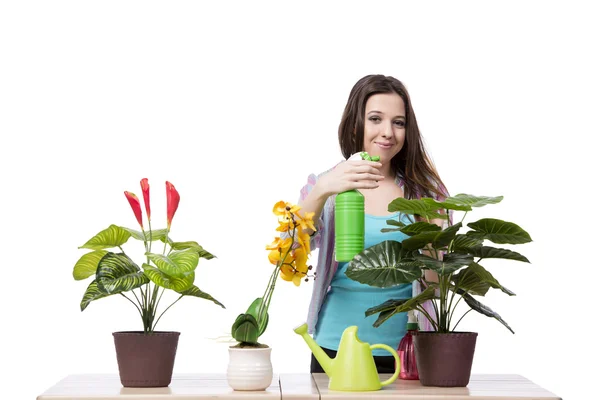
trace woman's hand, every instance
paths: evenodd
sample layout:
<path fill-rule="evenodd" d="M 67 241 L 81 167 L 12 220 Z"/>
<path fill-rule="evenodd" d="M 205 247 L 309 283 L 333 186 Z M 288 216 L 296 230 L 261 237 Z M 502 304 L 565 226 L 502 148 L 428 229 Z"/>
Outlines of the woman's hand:
<path fill-rule="evenodd" d="M 319 186 L 319 192 L 325 195 L 326 197 L 346 191 L 354 189 L 371 189 L 379 187 L 379 182 L 385 178 L 378 169 L 383 165 L 379 162 L 363 160 L 348 160 L 337 165 L 333 170 L 322 176 L 318 180 L 316 186 Z"/>

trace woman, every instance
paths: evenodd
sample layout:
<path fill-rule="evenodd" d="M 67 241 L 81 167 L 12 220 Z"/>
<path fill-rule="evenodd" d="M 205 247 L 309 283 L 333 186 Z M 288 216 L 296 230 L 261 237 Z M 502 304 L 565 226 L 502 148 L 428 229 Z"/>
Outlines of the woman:
<path fill-rule="evenodd" d="M 341 152 L 346 160 L 318 176 L 310 175 L 307 183 L 301 191 L 299 203 L 303 213 L 314 212 L 316 231 L 311 231 L 311 249 L 319 248 L 317 268 L 318 277 L 315 281 L 308 316 L 309 333 L 331 358 L 335 356 L 343 330 L 350 325 L 357 325 L 359 338 L 372 344 L 384 343 L 395 349 L 406 332 L 407 313 L 397 314 L 376 329 L 372 325 L 377 315 L 365 318 L 364 311 L 389 299 L 408 298 L 418 294 L 420 288 L 416 283 L 381 289 L 358 283 L 349 279 L 345 274 L 347 263 L 336 263 L 334 256 L 334 203 L 336 194 L 353 189 L 360 191 L 365 200 L 365 249 L 385 240 L 403 241 L 407 236 L 400 232 L 381 233 L 387 219 L 398 218 L 406 224 L 414 222 L 413 216 L 388 213 L 387 209 L 390 202 L 399 197 L 409 198 L 430 197 L 442 199 L 448 196 L 447 191 L 425 151 L 407 90 L 399 80 L 381 75 L 369 75 L 359 80 L 352 89 L 340 123 L 338 133 Z M 373 353 L 379 373 L 393 372 L 395 368 L 394 358 L 385 350 L 375 349 Z M 354 153 L 363 152 L 380 157 L 380 161 L 348 160 Z M 324 372 L 313 355 L 311 362 L 311 372 Z M 438 280 L 434 273 L 427 270 L 426 280 Z M 422 329 L 431 329 L 426 320 L 420 322 Z M 438 225 L 443 226 L 443 220 L 435 220 Z"/>

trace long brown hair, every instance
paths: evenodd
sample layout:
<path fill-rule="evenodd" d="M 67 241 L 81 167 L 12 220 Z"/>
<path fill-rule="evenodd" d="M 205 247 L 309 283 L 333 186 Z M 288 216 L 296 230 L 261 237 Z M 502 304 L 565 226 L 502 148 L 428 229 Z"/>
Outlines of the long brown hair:
<path fill-rule="evenodd" d="M 406 114 L 405 141 L 401 150 L 391 161 L 391 169 L 401 175 L 405 182 L 405 198 L 432 197 L 444 198 L 448 196 L 448 192 L 437 172 L 424 147 L 421 136 L 408 92 L 403 84 L 395 78 L 382 75 L 369 75 L 360 79 L 351 90 L 338 130 L 339 144 L 343 155 L 346 159 L 355 153 L 363 151 L 366 102 L 371 95 L 382 93 L 397 93 L 404 101 Z"/>

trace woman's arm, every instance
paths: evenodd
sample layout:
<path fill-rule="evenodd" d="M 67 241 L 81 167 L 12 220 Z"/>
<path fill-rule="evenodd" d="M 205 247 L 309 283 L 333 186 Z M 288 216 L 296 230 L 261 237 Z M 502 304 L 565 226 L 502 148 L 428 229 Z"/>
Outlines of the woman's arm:
<path fill-rule="evenodd" d="M 331 196 L 348 190 L 357 189 L 366 189 L 375 188 L 379 186 L 378 182 L 384 178 L 377 168 L 381 167 L 381 163 L 377 162 L 362 160 L 351 161 L 346 161 L 339 164 L 331 170 L 323 174 L 315 183 L 313 187 L 306 190 L 307 194 L 300 200 L 299 205 L 301 208 L 300 213 L 303 217 L 306 213 L 314 212 L 313 221 L 319 220 L 323 210 L 326 200 Z M 304 231 L 310 235 L 316 232 L 309 228 Z"/>

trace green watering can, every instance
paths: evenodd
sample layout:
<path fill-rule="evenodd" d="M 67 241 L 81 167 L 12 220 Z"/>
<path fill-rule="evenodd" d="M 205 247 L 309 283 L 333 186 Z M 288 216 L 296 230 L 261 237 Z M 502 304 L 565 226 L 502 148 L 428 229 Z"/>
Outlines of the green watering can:
<path fill-rule="evenodd" d="M 303 337 L 319 363 L 329 378 L 329 389 L 339 391 L 372 391 L 379 390 L 383 386 L 391 384 L 398 378 L 401 366 L 397 352 L 389 346 L 384 344 L 370 344 L 359 340 L 357 336 L 358 326 L 350 326 L 344 330 L 335 359 L 330 358 L 308 333 L 308 328 L 306 323 L 295 328 L 294 332 Z M 371 350 L 377 348 L 385 349 L 393 355 L 396 361 L 396 369 L 392 377 L 385 381 L 380 381 Z"/>

